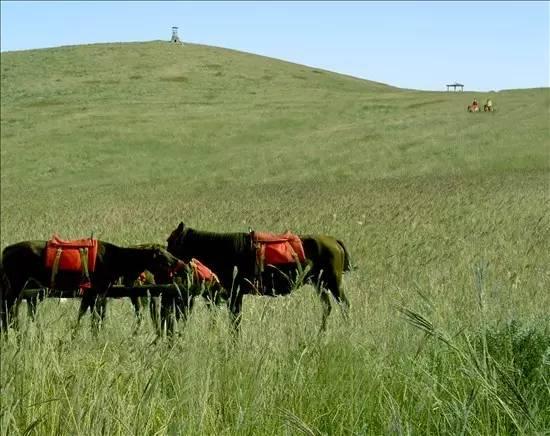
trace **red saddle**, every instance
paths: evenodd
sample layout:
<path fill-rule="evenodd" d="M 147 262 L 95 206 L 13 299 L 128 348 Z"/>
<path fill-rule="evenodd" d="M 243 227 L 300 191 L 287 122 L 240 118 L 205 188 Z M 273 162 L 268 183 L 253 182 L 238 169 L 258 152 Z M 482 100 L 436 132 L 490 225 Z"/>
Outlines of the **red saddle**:
<path fill-rule="evenodd" d="M 188 264 L 193 272 L 195 279 L 204 282 L 216 283 L 220 283 L 218 278 L 216 274 L 210 269 L 199 261 L 198 259 L 192 258 Z M 145 285 L 148 281 L 147 272 L 142 272 L 138 278 L 140 285 Z M 181 265 L 185 265 L 183 261 Z"/>
<path fill-rule="evenodd" d="M 194 275 L 197 280 L 214 283 L 220 283 L 218 278 L 216 274 L 209 268 L 200 262 L 198 259 L 192 258 L 190 262 L 190 265 L 194 273 Z"/>
<path fill-rule="evenodd" d="M 290 263 L 305 262 L 305 255 L 301 239 L 296 235 L 289 232 L 282 234 L 276 234 L 264 232 L 252 232 L 252 237 L 256 250 L 257 260 L 262 269 L 265 264 L 277 265 Z"/>
<path fill-rule="evenodd" d="M 95 271 L 98 243 L 97 239 L 92 239 L 72 240 L 68 241 L 60 239 L 56 234 L 47 243 L 45 251 L 45 267 L 52 270 L 52 288 L 57 271 L 82 272 L 85 277 L 85 281 L 81 285 L 81 287 L 91 287 L 88 274 Z M 82 263 L 87 261 L 87 265 Z"/>

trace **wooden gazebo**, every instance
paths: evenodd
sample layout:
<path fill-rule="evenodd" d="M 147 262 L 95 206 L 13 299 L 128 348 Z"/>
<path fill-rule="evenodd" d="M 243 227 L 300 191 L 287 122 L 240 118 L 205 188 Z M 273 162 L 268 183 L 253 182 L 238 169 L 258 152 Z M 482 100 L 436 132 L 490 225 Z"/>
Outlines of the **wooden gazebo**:
<path fill-rule="evenodd" d="M 448 91 L 451 89 L 449 88 L 453 88 L 454 91 L 457 91 L 457 88 L 460 88 L 460 91 L 464 91 L 463 90 L 464 85 L 459 83 L 455 83 L 451 84 L 447 84 L 446 86 Z"/>

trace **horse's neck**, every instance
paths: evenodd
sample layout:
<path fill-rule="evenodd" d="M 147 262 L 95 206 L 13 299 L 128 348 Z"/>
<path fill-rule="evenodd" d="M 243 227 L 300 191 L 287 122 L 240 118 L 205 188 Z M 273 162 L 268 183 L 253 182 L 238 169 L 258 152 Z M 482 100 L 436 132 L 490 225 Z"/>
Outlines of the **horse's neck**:
<path fill-rule="evenodd" d="M 246 233 L 220 233 L 189 230 L 181 244 L 181 251 L 179 254 L 183 257 L 201 257 L 206 261 L 217 262 L 222 258 L 242 252 L 245 248 Z"/>
<path fill-rule="evenodd" d="M 199 249 L 210 250 L 221 245 L 236 245 L 242 242 L 242 241 L 246 235 L 245 233 L 226 233 L 206 232 L 191 230 L 189 230 L 184 239 L 183 246 L 188 245 L 195 250 Z"/>
<path fill-rule="evenodd" d="M 121 272 L 140 271 L 144 270 L 148 260 L 151 258 L 151 249 L 137 248 L 119 247 L 112 245 L 111 249 L 113 253 L 112 260 L 116 269 Z"/>
<path fill-rule="evenodd" d="M 186 239 L 205 241 L 226 241 L 228 240 L 242 237 L 248 233 L 237 232 L 225 233 L 202 231 L 192 229 L 188 229 L 187 233 L 185 235 Z"/>
<path fill-rule="evenodd" d="M 186 234 L 180 247 L 181 251 L 179 254 L 183 255 L 187 255 L 194 256 L 201 253 L 207 253 L 211 251 L 211 247 L 215 245 L 214 239 L 210 238 L 207 233 L 192 231 L 188 231 Z"/>

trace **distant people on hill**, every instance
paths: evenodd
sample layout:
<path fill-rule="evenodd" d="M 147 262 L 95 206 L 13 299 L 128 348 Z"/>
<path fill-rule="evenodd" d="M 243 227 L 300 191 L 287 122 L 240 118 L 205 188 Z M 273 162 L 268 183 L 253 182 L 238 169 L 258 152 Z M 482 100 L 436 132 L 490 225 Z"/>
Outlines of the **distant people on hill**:
<path fill-rule="evenodd" d="M 471 112 L 478 112 L 479 110 L 479 105 L 476 98 L 475 97 L 472 103 L 473 104 L 468 105 L 468 111 Z"/>

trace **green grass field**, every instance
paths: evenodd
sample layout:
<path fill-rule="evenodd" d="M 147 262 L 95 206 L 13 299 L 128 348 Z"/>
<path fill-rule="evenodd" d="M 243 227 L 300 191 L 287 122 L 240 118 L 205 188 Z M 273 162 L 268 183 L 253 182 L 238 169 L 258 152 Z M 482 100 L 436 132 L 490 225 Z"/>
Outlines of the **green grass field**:
<path fill-rule="evenodd" d="M 335 303 L 326 334 L 318 335 L 322 306 L 311 287 L 303 287 L 288 298 L 245 297 L 241 338 L 233 344 L 227 311 L 221 308 L 211 315 L 201 302 L 177 339 L 152 345 L 153 329 L 147 324 L 133 337 L 135 322 L 129 301 L 112 301 L 104 330 L 94 339 L 86 322 L 71 340 L 78 302 L 44 301 L 37 323 L 30 323 L 22 309 L 20 338 L 12 333 L 1 344 L 0 435 L 127 435 L 298 435 L 462 434 L 467 435 L 550 434 L 550 209 L 549 88 L 491 92 L 496 112 L 472 114 L 465 111 L 474 96 L 483 104 L 489 93 L 453 93 L 406 90 L 272 59 L 214 47 L 155 43 L 107 44 L 5 53 L 1 54 L 1 246 L 30 239 L 48 239 L 55 231 L 66 239 L 93 236 L 119 244 L 163 242 L 179 222 L 210 231 L 286 231 L 330 234 L 344 241 L 358 269 L 345 276 L 345 289 L 353 307 L 347 323 Z"/>

